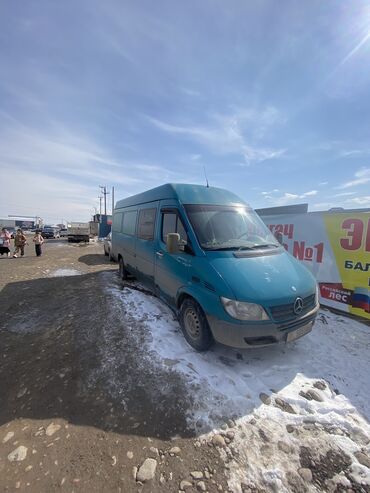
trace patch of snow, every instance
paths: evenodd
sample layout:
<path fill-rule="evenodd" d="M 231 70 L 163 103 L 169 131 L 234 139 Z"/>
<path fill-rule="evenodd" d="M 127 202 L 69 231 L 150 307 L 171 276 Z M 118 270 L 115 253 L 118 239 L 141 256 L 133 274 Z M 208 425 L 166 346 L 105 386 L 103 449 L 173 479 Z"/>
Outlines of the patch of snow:
<path fill-rule="evenodd" d="M 63 277 L 80 275 L 83 274 L 79 271 L 74 269 L 65 268 L 61 268 L 51 272 L 49 275 L 49 277 Z"/>
<path fill-rule="evenodd" d="M 297 471 L 305 460 L 304 453 L 316 464 L 325 463 L 325 454 L 335 454 L 349 462 L 346 472 L 334 471 L 330 480 L 336 484 L 352 481 L 370 488 L 370 470 L 358 462 L 353 453 L 363 450 L 370 456 L 370 427 L 367 421 L 370 416 L 370 327 L 348 317 L 321 310 L 313 331 L 303 338 L 290 344 L 257 349 L 238 350 L 217 345 L 205 353 L 198 353 L 187 344 L 172 311 L 158 299 L 128 287 L 122 291 L 110 284 L 108 288 L 116 304 L 120 305 L 138 323 L 145 327 L 149 359 L 157 364 L 180 373 L 194 397 L 194 405 L 187 422 L 208 442 L 219 426 L 230 418 L 236 420 L 235 437 L 226 449 L 221 449 L 220 453 L 229 464 L 229 486 L 232 491 L 241 492 L 243 482 L 249 487 L 281 492 L 295 490 L 317 491 L 316 486 L 323 488 L 313 466 L 313 484 L 304 483 Z M 259 396 L 262 392 L 272 397 L 269 405 L 262 404 Z M 279 441 L 285 443 L 284 447 L 292 451 L 288 454 L 279 449 Z M 307 391 L 314 392 L 318 400 L 307 399 Z M 280 399 L 291 407 L 281 408 Z"/>

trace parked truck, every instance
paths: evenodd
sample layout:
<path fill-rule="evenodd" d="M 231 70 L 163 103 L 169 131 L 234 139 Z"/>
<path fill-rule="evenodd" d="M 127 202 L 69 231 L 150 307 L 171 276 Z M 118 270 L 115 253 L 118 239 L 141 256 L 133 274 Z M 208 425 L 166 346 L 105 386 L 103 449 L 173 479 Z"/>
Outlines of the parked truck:
<path fill-rule="evenodd" d="M 90 235 L 91 237 L 98 236 L 99 234 L 99 222 L 94 221 L 90 221 Z"/>
<path fill-rule="evenodd" d="M 90 234 L 90 223 L 88 222 L 83 223 L 77 222 L 72 222 L 67 225 L 67 230 L 68 242 L 79 242 L 83 241 L 85 242 L 89 242 Z"/>

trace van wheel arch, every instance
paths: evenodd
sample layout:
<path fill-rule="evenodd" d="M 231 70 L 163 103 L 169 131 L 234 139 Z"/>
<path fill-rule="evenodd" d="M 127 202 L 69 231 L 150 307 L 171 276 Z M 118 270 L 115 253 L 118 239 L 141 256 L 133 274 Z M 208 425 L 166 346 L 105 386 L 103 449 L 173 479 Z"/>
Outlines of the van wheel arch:
<path fill-rule="evenodd" d="M 195 299 L 187 293 L 181 293 L 177 299 L 176 304 L 176 306 L 178 310 L 180 309 L 181 305 L 186 298 Z"/>
<path fill-rule="evenodd" d="M 119 271 L 118 273 L 121 280 L 122 278 L 122 281 L 126 280 L 128 277 L 128 273 L 126 269 L 125 269 L 123 257 L 119 254 L 117 258 L 118 258 L 119 267 Z"/>

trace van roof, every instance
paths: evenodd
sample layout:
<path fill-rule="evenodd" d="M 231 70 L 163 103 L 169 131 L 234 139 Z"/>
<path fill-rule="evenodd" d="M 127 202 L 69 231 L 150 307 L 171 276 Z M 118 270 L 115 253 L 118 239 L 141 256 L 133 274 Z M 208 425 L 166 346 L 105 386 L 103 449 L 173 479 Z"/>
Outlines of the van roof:
<path fill-rule="evenodd" d="M 213 187 L 207 187 L 202 185 L 175 183 L 169 183 L 149 190 L 139 194 L 121 200 L 116 203 L 116 209 L 145 203 L 159 200 L 170 199 L 176 199 L 183 204 L 198 204 L 221 205 L 246 205 L 246 203 L 235 194 L 225 189 Z"/>

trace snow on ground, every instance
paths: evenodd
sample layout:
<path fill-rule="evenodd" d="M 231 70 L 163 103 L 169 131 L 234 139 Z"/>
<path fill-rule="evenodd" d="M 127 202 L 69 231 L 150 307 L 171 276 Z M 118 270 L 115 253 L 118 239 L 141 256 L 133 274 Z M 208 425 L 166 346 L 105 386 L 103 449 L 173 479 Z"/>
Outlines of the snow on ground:
<path fill-rule="evenodd" d="M 149 359 L 157 364 L 179 372 L 195 397 L 193 410 L 188 417 L 189 426 L 193 427 L 202 440 L 210 440 L 214 433 L 227 434 L 218 427 L 232 417 L 236 423 L 231 425 L 234 436 L 230 444 L 220 450 L 229 467 L 229 485 L 232 491 L 241 492 L 243 483 L 250 488 L 261 488 L 270 491 L 302 491 L 335 490 L 337 483 L 344 490 L 354 486 L 356 491 L 370 491 L 370 468 L 362 464 L 370 460 L 370 427 L 367 421 L 370 417 L 370 327 L 344 316 L 321 310 L 313 332 L 292 344 L 257 349 L 237 350 L 216 345 L 207 353 L 197 353 L 187 344 L 171 311 L 158 299 L 128 287 L 122 291 L 112 285 L 108 287 L 116 303 L 125 307 L 132 318 L 146 328 Z M 306 483 L 301 479 L 309 474 L 314 477 Z"/>
<path fill-rule="evenodd" d="M 49 275 L 49 277 L 63 277 L 72 276 L 81 275 L 81 272 L 75 269 L 67 268 L 61 268 L 51 272 Z"/>

